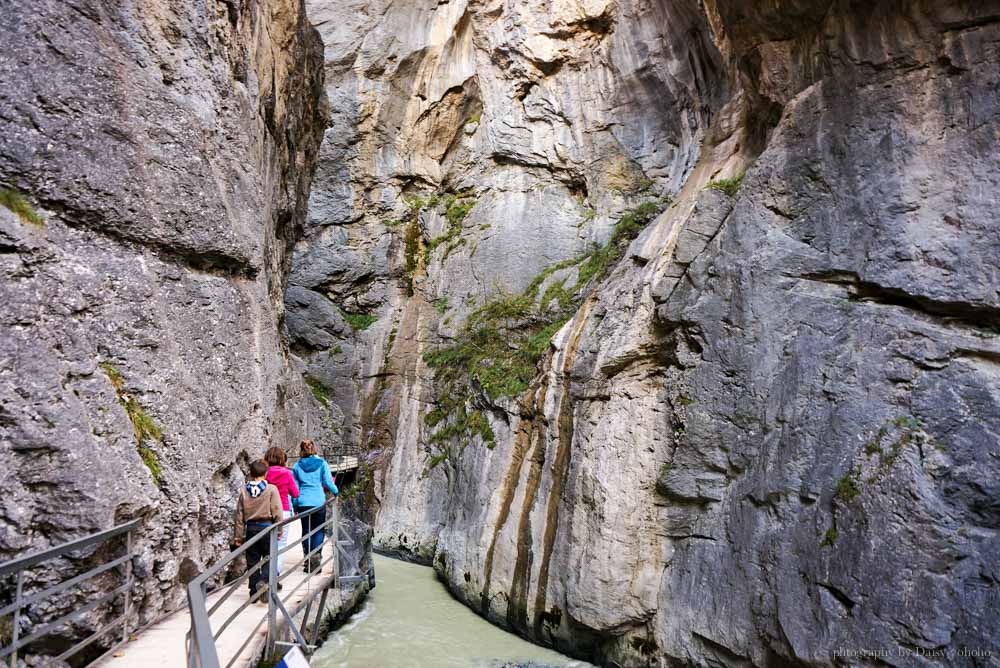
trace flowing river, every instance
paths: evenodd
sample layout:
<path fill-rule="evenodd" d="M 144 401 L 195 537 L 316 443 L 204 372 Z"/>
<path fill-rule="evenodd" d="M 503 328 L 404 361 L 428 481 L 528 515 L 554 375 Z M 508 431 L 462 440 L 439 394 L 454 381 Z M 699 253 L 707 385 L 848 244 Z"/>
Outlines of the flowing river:
<path fill-rule="evenodd" d="M 311 665 L 320 668 L 492 668 L 507 665 L 549 666 L 585 668 L 592 664 L 574 660 L 556 652 L 530 643 L 489 623 L 453 598 L 437 579 L 432 568 L 408 563 L 375 554 L 377 585 L 358 611 L 338 631 L 334 632 L 312 659 Z"/>

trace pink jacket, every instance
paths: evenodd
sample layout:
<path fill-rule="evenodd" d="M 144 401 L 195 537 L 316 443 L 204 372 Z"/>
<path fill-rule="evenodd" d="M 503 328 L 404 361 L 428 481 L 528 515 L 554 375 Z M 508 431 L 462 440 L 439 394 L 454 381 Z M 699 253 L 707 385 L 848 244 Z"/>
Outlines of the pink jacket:
<path fill-rule="evenodd" d="M 291 509 L 289 502 L 289 496 L 296 498 L 299 496 L 299 489 L 290 470 L 282 466 L 270 466 L 266 475 L 266 480 L 277 488 L 280 498 L 283 510 L 287 511 Z"/>

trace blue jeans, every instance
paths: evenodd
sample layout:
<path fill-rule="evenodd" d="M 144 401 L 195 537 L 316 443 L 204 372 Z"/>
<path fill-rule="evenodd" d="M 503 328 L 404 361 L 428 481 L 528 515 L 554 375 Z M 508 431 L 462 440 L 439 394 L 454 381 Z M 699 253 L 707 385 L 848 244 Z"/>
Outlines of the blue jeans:
<path fill-rule="evenodd" d="M 307 539 L 306 537 L 310 531 L 323 525 L 326 520 L 326 506 L 321 506 L 317 511 L 306 517 L 300 517 L 301 529 L 303 538 L 302 545 L 304 555 L 308 555 L 311 551 L 315 550 L 321 546 L 325 537 L 325 530 L 321 529 Z M 309 511 L 313 509 L 312 507 L 297 507 L 297 512 L 301 514 Z M 319 551 L 313 556 L 319 556 Z"/>

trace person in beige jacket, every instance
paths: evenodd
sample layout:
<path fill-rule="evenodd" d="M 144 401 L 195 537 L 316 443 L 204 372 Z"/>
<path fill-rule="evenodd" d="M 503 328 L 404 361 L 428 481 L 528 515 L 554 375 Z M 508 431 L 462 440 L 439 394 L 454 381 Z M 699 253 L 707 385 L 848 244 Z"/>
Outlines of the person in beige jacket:
<path fill-rule="evenodd" d="M 271 524 L 281 521 L 283 516 L 281 501 L 277 488 L 266 481 L 268 466 L 263 460 L 257 460 L 250 464 L 250 479 L 241 491 L 237 506 L 235 525 L 235 542 L 238 546 L 262 532 L 266 531 Z M 267 558 L 270 542 L 265 537 L 246 549 L 247 570 L 253 571 L 249 580 L 250 596 L 261 603 L 266 603 L 263 593 L 267 579 Z"/>

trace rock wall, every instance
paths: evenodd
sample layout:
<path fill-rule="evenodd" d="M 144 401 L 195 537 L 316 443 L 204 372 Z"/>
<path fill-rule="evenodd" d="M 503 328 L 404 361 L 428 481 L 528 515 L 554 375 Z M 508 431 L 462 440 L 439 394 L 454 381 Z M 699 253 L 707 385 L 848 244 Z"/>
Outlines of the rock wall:
<path fill-rule="evenodd" d="M 71 0 L 14 0 L 0 8 L 4 45 L 0 66 L 0 186 L 6 206 L 0 208 L 0 265 L 2 298 L 0 352 L 0 559 L 62 542 L 138 516 L 145 520 L 138 534 L 140 593 L 134 596 L 144 621 L 183 602 L 185 583 L 226 550 L 231 540 L 231 514 L 245 465 L 272 443 L 285 444 L 298 436 L 311 396 L 290 363 L 281 331 L 289 249 L 302 230 L 313 167 L 327 119 L 322 87 L 322 46 L 299 0 L 199 0 L 190 2 Z"/>
<path fill-rule="evenodd" d="M 887 665 L 994 665 L 998 619 L 997 446 L 1000 388 L 994 192 L 1000 174 L 997 72 L 1000 8 L 989 2 L 853 3 L 835 0 L 693 0 L 394 2 L 310 0 L 308 10 L 326 45 L 327 88 L 337 120 L 325 137 L 305 235 L 297 246 L 286 299 L 292 347 L 345 439 L 365 447 L 374 472 L 376 546 L 433 563 L 454 594 L 497 623 L 569 653 L 620 666 L 819 665 L 877 660 L 836 658 L 837 652 L 878 649 Z M 514 350 L 560 294 L 572 308 L 522 392 L 491 391 L 489 374 L 510 351 L 499 345 L 480 368 L 451 369 L 434 351 L 468 351 L 470 328 L 486 336 L 483 305 L 524 293 L 538 306 L 534 315 L 500 328 Z M 643 205 L 669 206 L 640 230 L 622 225 Z M 464 373 L 470 377 L 458 405 L 441 387 Z M 586 273 L 600 256 L 617 260 L 607 272 Z"/>

